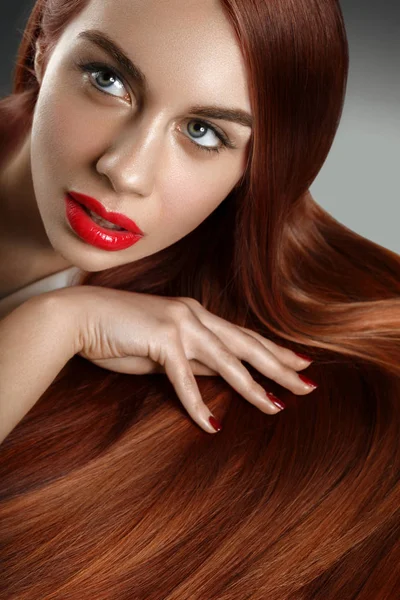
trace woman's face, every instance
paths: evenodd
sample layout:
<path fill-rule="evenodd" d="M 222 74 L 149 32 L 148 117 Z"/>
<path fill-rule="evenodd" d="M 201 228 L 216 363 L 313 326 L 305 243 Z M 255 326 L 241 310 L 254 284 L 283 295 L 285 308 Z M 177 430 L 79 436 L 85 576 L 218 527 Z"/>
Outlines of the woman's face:
<path fill-rule="evenodd" d="M 31 134 L 31 157 L 32 179 L 39 211 L 48 237 L 54 249 L 73 264 L 87 271 L 97 271 L 131 262 L 152 254 L 176 242 L 197 227 L 224 199 L 244 173 L 251 131 L 250 126 L 214 116 L 203 116 L 197 107 L 216 106 L 244 111 L 251 114 L 244 63 L 232 29 L 217 0 L 91 0 L 83 11 L 66 27 L 50 58 L 44 73 L 40 73 L 40 58 L 35 64 L 41 86 L 35 110 Z M 136 243 L 126 249 L 109 251 L 86 242 L 72 229 L 66 216 L 65 195 L 69 190 L 95 197 L 106 209 L 124 214 L 134 221 L 146 235 Z M 146 78 L 145 86 L 118 63 L 117 59 L 88 38 L 88 30 L 104 34 L 120 48 Z M 236 148 L 224 147 L 219 134 Z M 81 66 L 93 62 L 103 64 L 85 68 Z"/>

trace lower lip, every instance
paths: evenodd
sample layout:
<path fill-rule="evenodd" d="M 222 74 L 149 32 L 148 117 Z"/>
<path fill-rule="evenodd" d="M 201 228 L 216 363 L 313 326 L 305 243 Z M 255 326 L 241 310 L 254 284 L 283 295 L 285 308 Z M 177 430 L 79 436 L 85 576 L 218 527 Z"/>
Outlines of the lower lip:
<path fill-rule="evenodd" d="M 118 231 L 105 228 L 94 222 L 88 213 L 84 210 L 82 206 L 69 196 L 67 193 L 65 197 L 66 209 L 66 215 L 70 225 L 77 235 L 86 242 L 101 249 L 112 251 L 125 249 L 131 246 L 144 237 L 128 231 Z"/>

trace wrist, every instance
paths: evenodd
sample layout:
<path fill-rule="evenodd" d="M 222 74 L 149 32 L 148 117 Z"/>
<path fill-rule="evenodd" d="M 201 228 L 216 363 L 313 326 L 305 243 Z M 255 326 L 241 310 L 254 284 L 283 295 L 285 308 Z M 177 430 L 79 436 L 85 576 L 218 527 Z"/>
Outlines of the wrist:
<path fill-rule="evenodd" d="M 65 350 L 66 359 L 68 360 L 81 350 L 80 341 L 81 337 L 80 335 L 79 304 L 75 296 L 71 294 L 69 288 L 63 288 L 47 292 L 31 298 L 25 303 L 36 307 L 36 311 L 37 317 L 45 323 L 54 338 L 55 335 Z"/>

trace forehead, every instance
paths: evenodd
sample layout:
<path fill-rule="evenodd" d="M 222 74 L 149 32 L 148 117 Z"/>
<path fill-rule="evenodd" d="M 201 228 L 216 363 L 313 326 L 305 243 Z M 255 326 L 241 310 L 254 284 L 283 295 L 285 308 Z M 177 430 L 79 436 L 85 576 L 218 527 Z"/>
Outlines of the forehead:
<path fill-rule="evenodd" d="M 165 91 L 185 91 L 185 98 L 189 101 L 188 92 L 193 101 L 224 101 L 250 112 L 247 75 L 242 56 L 233 29 L 218 0 L 90 0 L 84 9 L 67 28 L 69 42 L 85 29 L 99 29 L 112 38 L 141 69 L 148 80 L 150 92 Z M 79 44 L 90 45 L 90 42 L 80 40 Z"/>

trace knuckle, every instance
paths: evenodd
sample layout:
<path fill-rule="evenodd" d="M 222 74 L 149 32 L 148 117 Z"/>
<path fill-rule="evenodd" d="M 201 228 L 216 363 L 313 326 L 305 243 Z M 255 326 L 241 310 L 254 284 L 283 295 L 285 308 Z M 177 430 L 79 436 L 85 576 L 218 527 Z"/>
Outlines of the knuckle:
<path fill-rule="evenodd" d="M 226 346 L 222 345 L 218 345 L 216 351 L 217 349 L 217 354 L 220 360 L 224 362 L 225 365 L 232 366 L 237 366 L 239 360 Z"/>
<path fill-rule="evenodd" d="M 268 368 L 266 372 L 267 376 L 281 384 L 287 385 L 288 383 L 293 381 L 293 374 L 297 375 L 294 370 L 280 361 L 280 360 L 273 356 L 272 358 L 268 357 Z"/>
<path fill-rule="evenodd" d="M 186 371 L 182 376 L 182 381 L 181 379 L 183 389 L 186 391 L 192 391 L 195 384 L 196 383 L 192 372 Z"/>
<path fill-rule="evenodd" d="M 268 352 L 268 357 L 273 356 L 271 352 L 266 349 L 259 341 L 247 335 L 242 351 L 242 355 L 245 360 L 256 357 L 256 356 L 260 356 L 260 352 L 263 356 Z"/>
<path fill-rule="evenodd" d="M 278 359 L 275 360 L 277 360 L 277 364 L 280 372 L 282 374 L 286 377 L 292 377 L 294 372 L 294 370 L 289 366 L 285 363 Z"/>
<path fill-rule="evenodd" d="M 261 342 L 267 342 L 271 344 L 273 343 L 267 338 L 261 335 L 258 331 L 254 330 L 244 327 L 240 327 L 241 330 L 248 335 Z"/>
<path fill-rule="evenodd" d="M 271 354 L 268 358 L 270 362 L 270 366 L 274 374 L 285 377 L 291 376 L 293 370 L 279 360 L 276 356 Z"/>
<path fill-rule="evenodd" d="M 197 308 L 202 306 L 198 300 L 194 298 L 190 297 L 181 297 L 180 296 L 179 301 L 185 304 L 190 307 Z"/>
<path fill-rule="evenodd" d="M 248 374 L 248 389 L 251 394 L 254 395 L 265 392 L 264 388 L 252 378 L 250 374 Z"/>
<path fill-rule="evenodd" d="M 264 338 L 258 332 L 245 327 L 239 327 L 239 328 L 241 331 L 243 333 L 253 338 L 253 339 L 257 339 L 258 341 L 262 341 Z"/>
<path fill-rule="evenodd" d="M 184 303 L 177 300 L 173 300 L 166 306 L 166 312 L 168 316 L 175 320 L 180 320 L 185 318 L 189 318 L 192 314 L 191 308 Z"/>
<path fill-rule="evenodd" d="M 181 339 L 179 331 L 177 326 L 174 321 L 170 321 L 163 323 L 161 328 L 157 337 L 161 346 L 164 348 L 170 348 L 169 353 L 171 353 L 171 344 L 173 348 L 179 345 Z"/>
<path fill-rule="evenodd" d="M 160 324 L 163 331 L 167 334 L 176 335 L 178 331 L 178 325 L 179 321 L 175 316 L 174 318 L 175 312 L 175 308 L 168 306 L 167 313 L 162 320 Z"/>
<path fill-rule="evenodd" d="M 293 369 L 281 363 L 280 362 L 280 367 L 279 374 L 286 380 L 290 381 L 292 380 L 294 375 L 297 376 L 297 375 Z"/>

